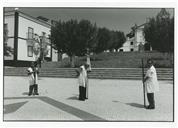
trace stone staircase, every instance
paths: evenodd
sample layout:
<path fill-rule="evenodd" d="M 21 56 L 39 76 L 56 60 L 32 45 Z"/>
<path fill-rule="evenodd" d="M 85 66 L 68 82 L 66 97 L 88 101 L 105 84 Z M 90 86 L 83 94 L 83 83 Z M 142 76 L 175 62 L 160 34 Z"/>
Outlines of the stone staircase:
<path fill-rule="evenodd" d="M 142 69 L 140 68 L 94 68 L 93 67 L 92 72 L 89 73 L 89 78 L 98 79 L 129 79 L 138 80 L 142 80 Z M 41 67 L 39 76 L 42 77 L 51 77 L 68 78 L 76 78 L 76 74 L 75 69 L 77 68 L 51 68 L 47 67 L 49 68 L 42 68 Z M 27 67 L 4 67 L 4 75 L 7 76 L 27 76 Z M 173 80 L 173 69 L 171 68 L 157 68 L 157 73 L 159 81 L 160 80 Z"/>

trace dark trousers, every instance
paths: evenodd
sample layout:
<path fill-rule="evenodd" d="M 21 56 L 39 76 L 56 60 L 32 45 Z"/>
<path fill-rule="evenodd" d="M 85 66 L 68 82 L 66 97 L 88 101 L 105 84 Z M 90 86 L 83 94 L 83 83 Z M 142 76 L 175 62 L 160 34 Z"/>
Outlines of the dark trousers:
<path fill-rule="evenodd" d="M 87 90 L 85 86 L 84 88 L 84 97 L 86 100 L 87 96 L 86 90 Z"/>
<path fill-rule="evenodd" d="M 37 95 L 38 95 L 38 84 L 34 84 L 34 94 Z"/>
<path fill-rule="evenodd" d="M 150 107 L 155 107 L 154 94 L 155 93 L 147 93 L 147 97 L 149 104 Z"/>
<path fill-rule="evenodd" d="M 32 95 L 34 89 L 34 85 L 30 85 L 29 88 L 29 94 L 27 95 Z"/>
<path fill-rule="evenodd" d="M 30 85 L 29 88 L 29 94 L 27 95 L 32 95 L 32 94 L 36 95 L 40 95 L 38 93 L 38 84 L 33 84 L 35 85 Z M 33 94 L 33 92 L 34 92 L 34 93 Z"/>
<path fill-rule="evenodd" d="M 81 86 L 79 86 L 79 100 L 85 100 L 86 94 L 85 95 L 86 90 L 85 92 L 85 87 Z"/>

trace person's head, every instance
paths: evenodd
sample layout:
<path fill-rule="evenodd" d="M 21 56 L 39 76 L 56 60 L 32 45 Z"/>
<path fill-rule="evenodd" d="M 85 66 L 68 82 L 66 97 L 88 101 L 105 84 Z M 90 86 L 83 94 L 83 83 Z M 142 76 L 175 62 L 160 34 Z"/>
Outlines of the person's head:
<path fill-rule="evenodd" d="M 148 59 L 147 62 L 147 66 L 150 67 L 153 65 L 153 60 L 152 59 Z"/>
<path fill-rule="evenodd" d="M 28 74 L 29 75 L 33 73 L 33 72 L 32 68 L 28 68 L 27 70 Z"/>

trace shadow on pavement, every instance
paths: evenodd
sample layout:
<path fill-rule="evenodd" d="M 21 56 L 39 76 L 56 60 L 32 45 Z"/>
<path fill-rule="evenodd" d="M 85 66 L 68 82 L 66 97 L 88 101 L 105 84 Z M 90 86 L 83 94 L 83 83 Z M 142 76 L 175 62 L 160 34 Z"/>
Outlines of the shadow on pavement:
<path fill-rule="evenodd" d="M 48 97 L 44 96 L 28 96 L 26 97 L 4 97 L 5 100 L 16 99 L 38 99 L 44 102 L 57 108 L 73 115 L 85 121 L 108 121 L 100 117 L 95 115 L 79 109 L 69 105 L 63 103 Z"/>
<path fill-rule="evenodd" d="M 125 103 L 128 105 L 139 108 L 144 108 L 144 105 L 136 103 Z"/>
<path fill-rule="evenodd" d="M 136 103 L 125 103 L 120 101 L 114 100 L 112 102 L 125 104 L 130 106 L 140 108 L 144 108 L 144 105 Z"/>
<path fill-rule="evenodd" d="M 78 100 L 77 94 L 76 96 L 73 96 L 66 99 L 70 100 Z"/>
<path fill-rule="evenodd" d="M 25 96 L 23 97 L 4 97 L 4 100 L 8 100 L 19 99 L 37 99 L 38 97 L 42 97 L 40 96 Z"/>
<path fill-rule="evenodd" d="M 15 103 L 4 105 L 4 114 L 6 114 L 11 113 L 16 111 L 21 107 L 29 101 L 26 101 L 24 102 Z"/>
<path fill-rule="evenodd" d="M 117 103 L 121 103 L 125 104 L 126 103 L 119 101 L 115 100 L 111 101 Z"/>
<path fill-rule="evenodd" d="M 48 97 L 40 97 L 39 99 L 59 109 L 69 113 L 76 116 L 81 119 L 85 121 L 106 121 L 106 120 L 93 114 L 87 112 L 74 107 L 63 103 Z"/>
<path fill-rule="evenodd" d="M 22 95 L 28 95 L 30 93 L 28 92 L 23 92 Z"/>

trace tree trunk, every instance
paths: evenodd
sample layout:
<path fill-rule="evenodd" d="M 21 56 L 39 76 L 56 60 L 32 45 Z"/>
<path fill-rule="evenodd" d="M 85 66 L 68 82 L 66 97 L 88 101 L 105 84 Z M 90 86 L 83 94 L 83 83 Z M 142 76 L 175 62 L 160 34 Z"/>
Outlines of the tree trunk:
<path fill-rule="evenodd" d="M 75 66 L 75 55 L 71 55 L 73 56 L 70 56 L 70 64 L 73 69 Z"/>
<path fill-rule="evenodd" d="M 118 48 L 115 48 L 115 52 L 118 52 Z"/>

